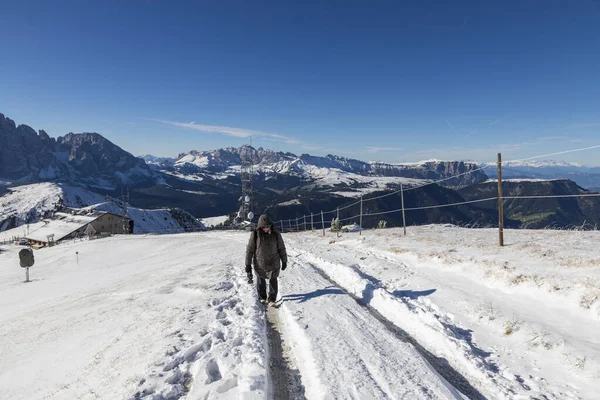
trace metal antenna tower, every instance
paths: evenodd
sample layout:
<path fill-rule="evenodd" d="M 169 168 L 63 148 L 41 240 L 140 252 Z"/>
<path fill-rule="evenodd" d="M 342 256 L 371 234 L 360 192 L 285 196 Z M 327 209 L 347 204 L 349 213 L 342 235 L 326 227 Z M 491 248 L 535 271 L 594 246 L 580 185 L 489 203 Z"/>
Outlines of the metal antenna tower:
<path fill-rule="evenodd" d="M 241 217 L 243 220 L 247 220 L 251 222 L 252 218 L 250 213 L 253 211 L 253 204 L 254 200 L 253 191 L 253 165 L 252 154 L 249 153 L 252 145 L 252 140 L 250 137 L 250 145 L 242 155 L 241 177 L 242 189 L 242 194 Z"/>
<path fill-rule="evenodd" d="M 122 233 L 124 234 L 128 233 L 128 224 L 126 219 L 128 215 L 129 192 L 129 187 L 127 187 L 127 192 L 126 196 L 123 192 L 122 188 L 121 205 L 122 229 Z"/>

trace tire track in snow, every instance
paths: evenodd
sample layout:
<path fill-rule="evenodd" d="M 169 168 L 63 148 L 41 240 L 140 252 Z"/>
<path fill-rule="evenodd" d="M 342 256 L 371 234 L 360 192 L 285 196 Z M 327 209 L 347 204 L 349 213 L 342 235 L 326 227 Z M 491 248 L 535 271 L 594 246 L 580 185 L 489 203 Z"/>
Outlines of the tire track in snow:
<path fill-rule="evenodd" d="M 424 350 L 441 356 L 444 364 L 452 367 L 484 396 L 501 399 L 526 398 L 556 398 L 531 383 L 534 378 L 529 374 L 529 379 L 513 374 L 495 359 L 494 353 L 485 351 L 474 342 L 469 330 L 463 329 L 454 323 L 453 319 L 431 302 L 411 299 L 401 298 L 389 291 L 380 280 L 364 272 L 359 264 L 355 263 L 354 258 L 364 260 L 366 256 L 372 256 L 377 260 L 395 265 L 404 270 L 409 270 L 406 265 L 378 253 L 371 249 L 351 248 L 346 247 L 343 251 L 346 256 L 334 253 L 315 255 L 304 250 L 302 246 L 307 244 L 299 241 L 296 255 L 306 263 L 316 265 L 331 276 L 352 295 L 378 313 L 393 326 L 402 327 L 421 343 Z"/>
<path fill-rule="evenodd" d="M 372 316 L 377 320 L 389 331 L 402 341 L 411 344 L 429 363 L 439 375 L 456 388 L 464 395 L 473 400 L 484 400 L 487 398 L 477 389 L 443 357 L 438 357 L 420 345 L 418 341 L 405 331 L 386 318 L 361 298 L 350 292 L 340 285 L 319 267 L 309 262 L 304 263 L 311 267 L 318 275 L 353 299 Z M 288 253 L 295 253 L 296 257 L 302 253 L 290 247 Z"/>
<path fill-rule="evenodd" d="M 349 399 L 358 398 L 387 399 L 433 399 L 466 398 L 439 375 L 411 345 L 397 340 L 395 335 L 377 322 L 372 315 L 344 291 L 320 275 L 309 264 L 290 265 L 291 271 L 297 271 L 284 285 L 292 294 L 283 295 L 284 303 L 280 311 L 283 324 L 283 338 L 291 344 L 294 357 L 300 369 L 306 389 L 306 397 L 312 399 Z"/>

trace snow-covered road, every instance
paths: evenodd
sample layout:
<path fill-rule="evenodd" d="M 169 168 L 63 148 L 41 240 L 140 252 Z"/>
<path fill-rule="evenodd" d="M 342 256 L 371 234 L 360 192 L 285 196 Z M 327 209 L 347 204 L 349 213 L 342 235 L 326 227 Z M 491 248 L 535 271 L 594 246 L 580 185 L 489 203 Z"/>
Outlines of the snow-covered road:
<path fill-rule="evenodd" d="M 243 257 L 247 234 L 219 232 L 218 233 L 117 237 L 94 241 L 74 242 L 36 252 L 36 263 L 31 272 L 33 283 L 23 283 L 23 270 L 18 267 L 17 247 L 9 246 L 0 257 L 0 399 L 104 399 L 127 398 L 166 399 L 277 398 L 271 380 L 265 310 L 257 301 L 254 289 L 243 279 Z M 464 398 L 419 355 L 412 345 L 401 340 L 366 309 L 304 262 L 293 262 L 282 277 L 283 306 L 276 311 L 282 346 L 288 360 L 287 369 L 295 372 L 303 393 L 310 399 L 392 398 L 437 399 Z"/>
<path fill-rule="evenodd" d="M 0 399 L 6 399 L 279 399 L 483 399 L 596 399 L 600 343 L 596 281 L 600 270 L 592 244 L 597 233 L 541 232 L 535 233 L 508 232 L 513 241 L 504 250 L 486 242 L 487 231 L 434 226 L 413 228 L 406 238 L 393 230 L 346 234 L 293 233 L 284 235 L 290 257 L 289 268 L 282 273 L 280 283 L 281 307 L 267 310 L 258 303 L 254 288 L 246 283 L 242 266 L 248 233 L 216 232 L 155 236 L 128 236 L 68 243 L 35 252 L 37 262 L 30 272 L 33 282 L 24 284 L 24 271 L 17 265 L 18 246 L 6 245 L 0 253 Z"/>
<path fill-rule="evenodd" d="M 326 237 L 308 232 L 287 235 L 289 245 L 297 250 L 296 261 L 318 267 L 337 284 L 379 312 L 384 318 L 406 331 L 428 351 L 446 360 L 488 398 L 596 399 L 599 392 L 600 320 L 598 280 L 600 265 L 594 245 L 600 232 L 530 231 L 509 231 L 506 235 L 509 240 L 506 247 L 500 249 L 493 239 L 498 232 L 442 226 L 411 227 L 408 236 L 402 236 L 401 230 L 365 231 L 361 237 L 356 233 L 337 235 L 328 232 Z"/>
<path fill-rule="evenodd" d="M 137 393 L 172 399 L 186 393 L 198 393 L 198 399 L 205 390 L 220 394 L 244 392 L 263 398 L 267 388 L 264 354 L 264 317 L 247 287 L 241 288 L 231 273 L 236 270 L 232 262 L 240 252 L 238 243 L 223 239 L 191 235 L 120 237 L 58 246 L 36 252 L 36 264 L 30 273 L 34 282 L 23 284 L 23 270 L 18 267 L 17 249 L 9 248 L 0 261 L 0 399 L 133 398 Z"/>
<path fill-rule="evenodd" d="M 322 276 L 308 264 L 296 263 L 283 276 L 286 293 L 282 294 L 283 303 L 278 311 L 283 341 L 288 345 L 302 377 L 307 399 L 441 399 L 462 398 L 458 391 L 443 380 L 415 349 L 411 344 L 403 341 L 346 292 Z"/>

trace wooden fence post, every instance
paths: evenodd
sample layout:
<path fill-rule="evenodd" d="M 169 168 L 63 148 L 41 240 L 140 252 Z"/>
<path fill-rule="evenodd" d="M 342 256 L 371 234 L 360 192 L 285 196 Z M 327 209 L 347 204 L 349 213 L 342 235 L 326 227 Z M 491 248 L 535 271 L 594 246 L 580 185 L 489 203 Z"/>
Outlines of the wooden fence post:
<path fill-rule="evenodd" d="M 362 223 L 363 205 L 363 198 L 361 195 L 360 202 L 360 217 L 359 222 L 360 220 L 359 227 L 359 235 L 362 235 Z"/>
<path fill-rule="evenodd" d="M 323 236 L 325 236 L 325 232 L 324 217 L 323 211 L 321 211 L 322 227 Z"/>
<path fill-rule="evenodd" d="M 503 209 L 502 186 L 502 170 L 501 153 L 498 153 L 497 157 L 498 157 L 497 165 L 498 169 L 498 207 L 499 229 L 499 245 L 504 247 L 503 232 Z"/>
<path fill-rule="evenodd" d="M 405 214 L 405 210 L 403 192 L 403 187 L 402 183 L 400 184 L 401 188 L 401 195 L 402 213 L 403 223 L 404 235 L 406 235 L 406 227 Z"/>

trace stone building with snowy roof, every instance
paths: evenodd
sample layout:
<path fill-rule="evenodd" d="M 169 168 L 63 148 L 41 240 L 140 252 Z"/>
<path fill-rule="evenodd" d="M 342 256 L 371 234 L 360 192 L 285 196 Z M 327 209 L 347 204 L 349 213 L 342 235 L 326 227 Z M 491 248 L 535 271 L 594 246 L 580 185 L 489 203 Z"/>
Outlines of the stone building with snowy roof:
<path fill-rule="evenodd" d="M 44 225 L 26 235 L 26 238 L 31 245 L 40 247 L 59 242 L 63 240 L 86 236 L 104 235 L 111 234 L 128 234 L 133 232 L 133 221 L 126 217 L 111 213 L 102 211 L 94 211 L 77 214 L 74 210 L 70 213 L 64 212 L 56 212 L 52 218 L 43 220 Z"/>

